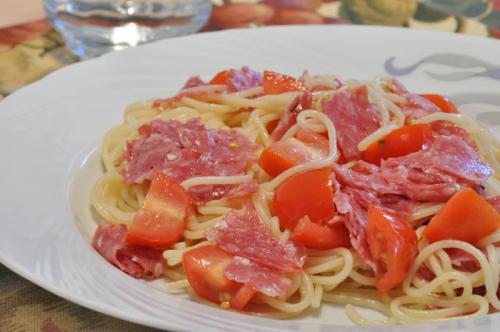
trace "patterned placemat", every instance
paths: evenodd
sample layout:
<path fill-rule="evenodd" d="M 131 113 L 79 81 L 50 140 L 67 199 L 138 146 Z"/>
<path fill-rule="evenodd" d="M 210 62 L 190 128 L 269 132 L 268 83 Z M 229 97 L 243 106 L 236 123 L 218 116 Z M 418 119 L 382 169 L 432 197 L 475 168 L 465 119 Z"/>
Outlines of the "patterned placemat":
<path fill-rule="evenodd" d="M 210 21 L 202 31 L 210 31 L 230 28 L 253 27 L 282 24 L 352 24 L 385 25 L 471 34 L 500 39 L 500 0 L 363 0 L 234 0 L 213 0 L 214 6 Z M 122 321 L 81 307 L 58 297 L 23 279 L 0 264 L 0 332 L 36 331 L 51 332 L 74 331 L 152 331 L 154 330 Z M 61 37 L 51 26 L 47 20 L 39 20 L 26 24 L 0 29 L 0 99 L 5 96 L 53 71 L 80 60 L 67 50 Z"/>
<path fill-rule="evenodd" d="M 31 331 L 54 332 L 85 331 L 105 332 L 110 331 L 134 331 L 147 332 L 156 330 L 112 318 L 74 304 L 48 292 L 20 277 L 0 264 L 0 332 L 20 332 Z"/>

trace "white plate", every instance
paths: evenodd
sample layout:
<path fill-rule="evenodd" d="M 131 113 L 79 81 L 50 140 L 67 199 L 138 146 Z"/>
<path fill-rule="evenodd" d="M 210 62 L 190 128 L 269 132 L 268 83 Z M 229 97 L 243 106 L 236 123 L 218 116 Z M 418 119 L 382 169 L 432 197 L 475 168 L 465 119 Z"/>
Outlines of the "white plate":
<path fill-rule="evenodd" d="M 125 106 L 134 101 L 173 94 L 189 75 L 198 74 L 207 77 L 224 68 L 248 65 L 260 70 L 267 68 L 292 74 L 308 69 L 313 73 L 335 73 L 342 77 L 368 78 L 389 73 L 403 74 L 400 79 L 413 91 L 442 93 L 454 96 L 458 102 L 488 102 L 465 105 L 466 111 L 490 124 L 493 130 L 500 133 L 500 58 L 500 42 L 487 39 L 411 30 L 347 26 L 282 27 L 208 33 L 164 41 L 116 53 L 67 67 L 13 94 L 0 103 L 0 262 L 35 283 L 60 296 L 89 308 L 120 318 L 155 327 L 176 330 L 203 331 L 229 330 L 234 331 L 281 331 L 286 330 L 317 331 L 330 330 L 332 325 L 350 325 L 342 307 L 326 305 L 317 313 L 293 320 L 279 321 L 242 315 L 197 303 L 182 296 L 169 295 L 160 290 L 161 284 L 150 284 L 131 278 L 106 262 L 88 245 L 95 225 L 89 202 L 89 189 L 100 170 L 99 159 L 95 149 L 106 130 L 120 123 Z M 439 328 L 445 330 L 465 329 L 486 331 L 500 325 L 500 313 L 475 319 L 446 322 Z M 416 331 L 418 328 L 396 327 L 392 330 Z M 445 56 L 435 54 L 450 53 Z"/>

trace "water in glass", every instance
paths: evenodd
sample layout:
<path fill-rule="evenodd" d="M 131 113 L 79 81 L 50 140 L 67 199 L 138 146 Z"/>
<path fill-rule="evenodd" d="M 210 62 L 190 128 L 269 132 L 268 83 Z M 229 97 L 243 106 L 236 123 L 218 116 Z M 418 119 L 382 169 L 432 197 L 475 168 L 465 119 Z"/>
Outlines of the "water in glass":
<path fill-rule="evenodd" d="M 44 6 L 47 16 L 55 27 L 64 37 L 67 47 L 79 56 L 84 58 L 97 56 L 113 50 L 118 50 L 155 40 L 194 33 L 203 27 L 209 17 L 211 9 L 211 0 L 44 0 Z"/>

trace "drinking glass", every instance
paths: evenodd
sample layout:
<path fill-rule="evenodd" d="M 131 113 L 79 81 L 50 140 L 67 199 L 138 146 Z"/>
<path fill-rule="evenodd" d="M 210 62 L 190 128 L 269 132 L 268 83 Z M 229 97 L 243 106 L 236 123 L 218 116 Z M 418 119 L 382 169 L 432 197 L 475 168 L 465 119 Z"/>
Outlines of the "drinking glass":
<path fill-rule="evenodd" d="M 44 8 L 48 18 L 65 39 L 66 46 L 77 55 L 83 58 L 94 57 L 113 50 L 118 50 L 160 39 L 194 33 L 203 27 L 209 18 L 211 10 L 211 0 L 44 0 Z"/>

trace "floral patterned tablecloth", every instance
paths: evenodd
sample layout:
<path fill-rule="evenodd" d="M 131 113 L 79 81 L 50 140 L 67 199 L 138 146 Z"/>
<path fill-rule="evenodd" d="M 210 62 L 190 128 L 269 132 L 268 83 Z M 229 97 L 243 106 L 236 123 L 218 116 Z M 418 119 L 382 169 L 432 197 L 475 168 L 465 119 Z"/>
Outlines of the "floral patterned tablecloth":
<path fill-rule="evenodd" d="M 294 0 L 213 0 L 214 6 L 210 20 L 202 31 L 208 31 L 246 27 L 251 28 L 267 25 L 300 24 L 355 24 L 401 26 L 411 28 L 471 34 L 500 39 L 500 0 Z M 21 278 L 0 264 L 0 331 L 43 331 L 49 332 L 72 331 L 146 331 L 152 330 L 103 315 L 84 308 L 60 298 Z M 18 89 L 62 67 L 80 60 L 67 50 L 61 37 L 51 26 L 47 20 L 43 19 L 25 24 L 0 29 L 0 99 Z"/>

